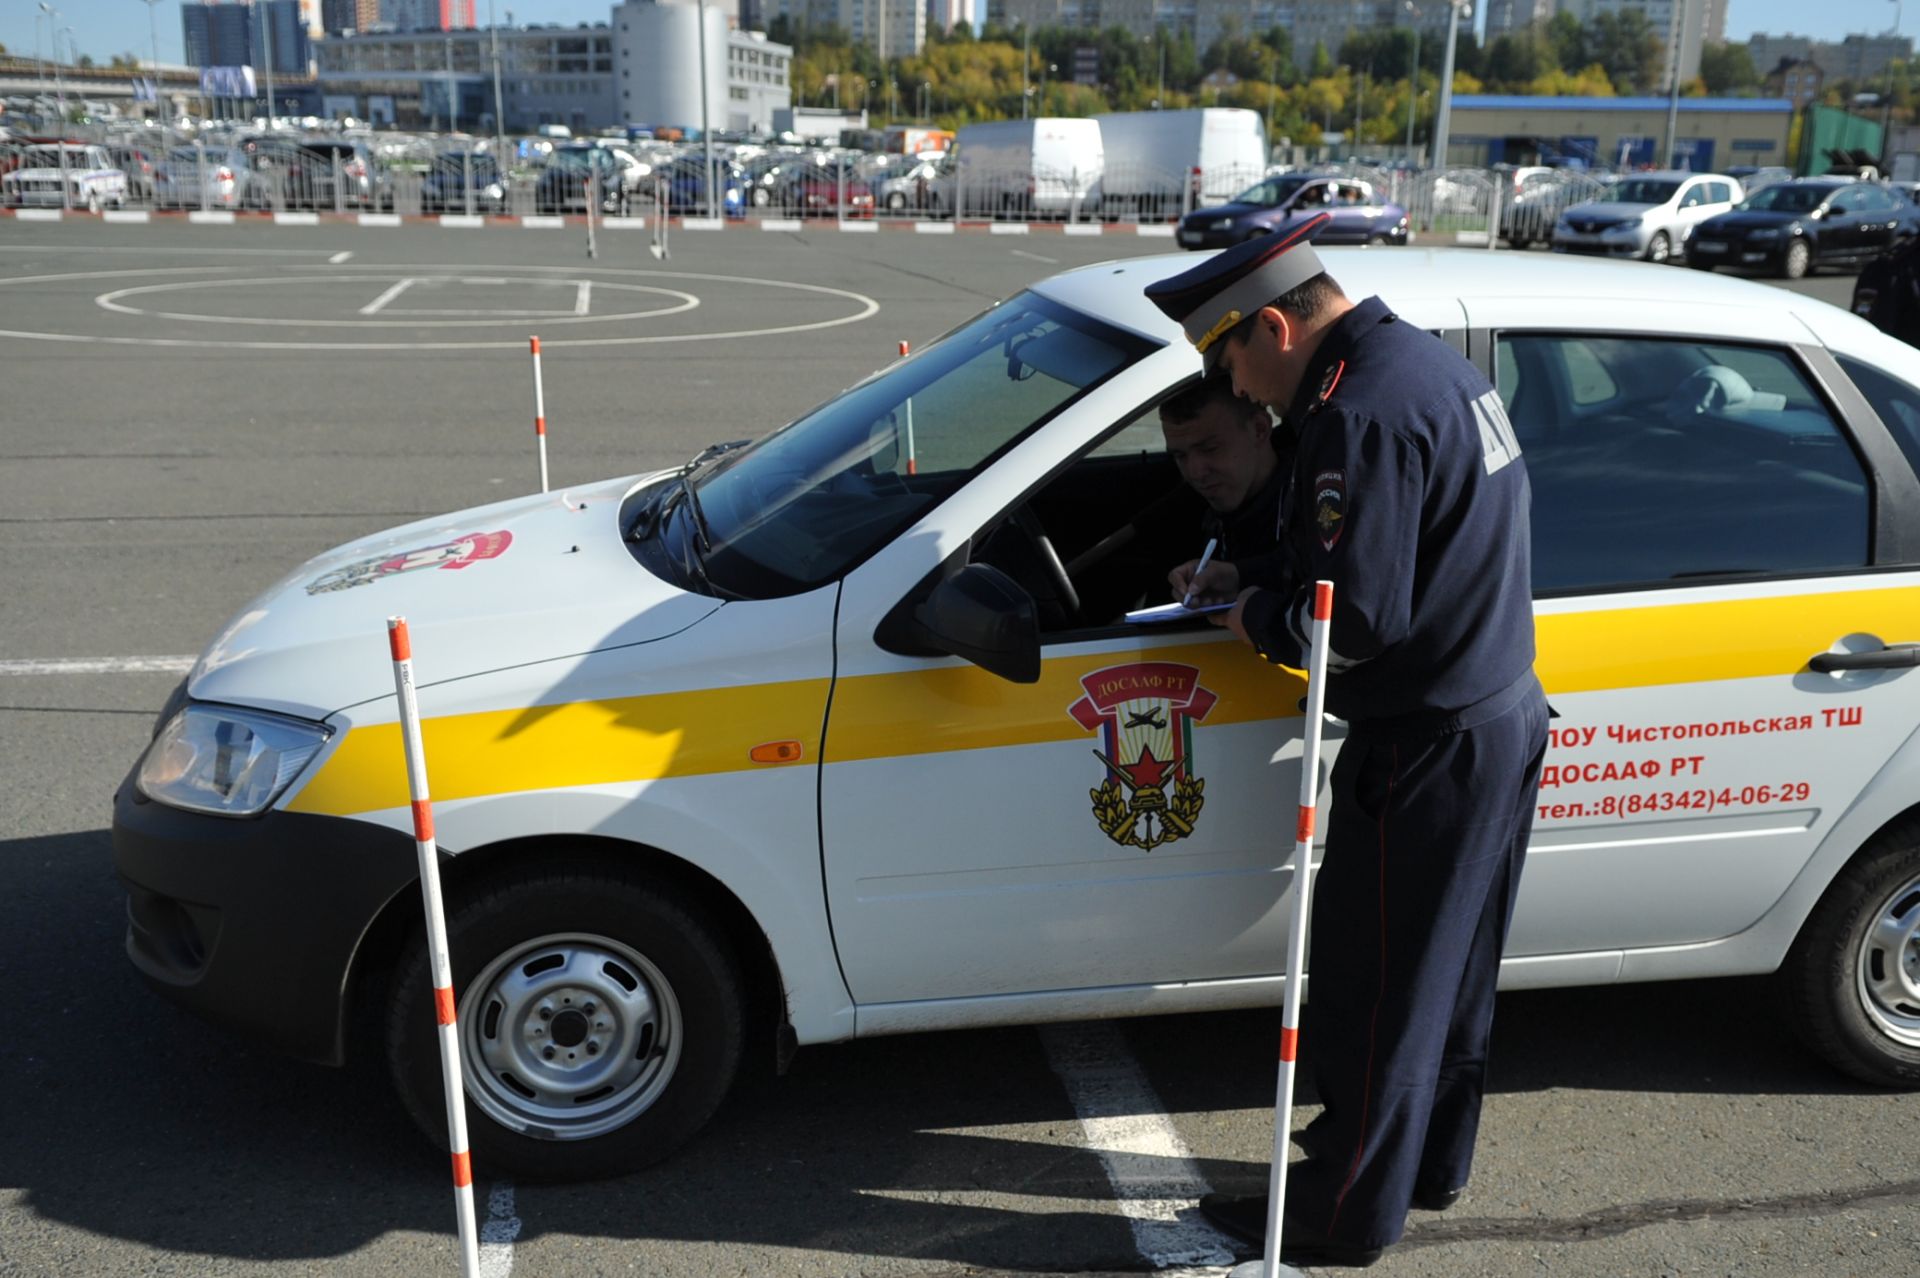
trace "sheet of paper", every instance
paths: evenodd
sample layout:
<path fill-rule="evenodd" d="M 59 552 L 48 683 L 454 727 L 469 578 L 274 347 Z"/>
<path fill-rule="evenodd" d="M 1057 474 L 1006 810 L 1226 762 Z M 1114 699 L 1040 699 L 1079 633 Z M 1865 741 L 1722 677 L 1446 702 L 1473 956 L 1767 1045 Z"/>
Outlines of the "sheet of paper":
<path fill-rule="evenodd" d="M 1126 613 L 1124 619 L 1128 624 L 1156 624 L 1170 622 L 1217 612 L 1229 611 L 1234 605 L 1233 601 L 1208 605 L 1199 604 L 1189 607 L 1177 602 Z"/>

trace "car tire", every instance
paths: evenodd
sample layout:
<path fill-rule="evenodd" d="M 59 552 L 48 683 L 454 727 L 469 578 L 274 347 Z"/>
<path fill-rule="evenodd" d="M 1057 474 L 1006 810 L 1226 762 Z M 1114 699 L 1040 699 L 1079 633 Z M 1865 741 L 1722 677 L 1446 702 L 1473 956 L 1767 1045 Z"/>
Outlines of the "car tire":
<path fill-rule="evenodd" d="M 742 1059 L 744 993 L 739 966 L 724 935 L 693 901 L 660 886 L 589 864 L 543 866 L 492 880 L 467 899 L 451 904 L 448 925 L 471 1150 L 477 1164 L 503 1175 L 546 1181 L 587 1180 L 630 1172 L 664 1159 L 706 1124 L 732 1086 Z M 400 1097 L 416 1124 L 445 1149 L 447 1134 L 435 1001 L 425 935 L 413 936 L 395 968 L 386 1035 L 389 1067 Z"/>
<path fill-rule="evenodd" d="M 907 205 L 907 199 L 904 193 L 896 191 L 888 194 L 886 198 L 886 206 L 889 211 L 897 213 L 903 211 Z"/>
<path fill-rule="evenodd" d="M 1920 1088 L 1920 821 L 1907 821 L 1871 841 L 1835 878 L 1803 927 L 1781 971 L 1795 1029 L 1810 1048 L 1840 1071 L 1878 1087 Z"/>
<path fill-rule="evenodd" d="M 1784 278 L 1796 280 L 1808 275 L 1812 265 L 1812 256 L 1810 248 L 1804 239 L 1796 238 L 1789 242 L 1783 254 L 1781 271 Z"/>
<path fill-rule="evenodd" d="M 1666 231 L 1656 231 L 1650 239 L 1645 255 L 1646 260 L 1658 264 L 1665 264 L 1672 256 L 1671 238 Z"/>

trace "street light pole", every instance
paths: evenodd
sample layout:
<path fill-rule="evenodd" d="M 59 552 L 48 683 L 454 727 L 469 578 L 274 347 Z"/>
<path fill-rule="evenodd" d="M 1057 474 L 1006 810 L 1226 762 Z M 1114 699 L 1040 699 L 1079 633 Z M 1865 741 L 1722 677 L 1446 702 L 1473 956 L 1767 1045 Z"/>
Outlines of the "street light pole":
<path fill-rule="evenodd" d="M 1023 43 L 1022 74 L 1023 78 L 1021 99 L 1022 107 L 1022 120 L 1026 120 L 1029 115 L 1030 82 L 1029 78 L 1030 62 L 1030 23 L 1022 19 Z"/>
<path fill-rule="evenodd" d="M 162 120 L 159 97 L 159 72 L 156 9 L 161 0 L 143 0 L 149 9 L 150 31 L 150 38 L 152 49 L 152 58 L 151 71 L 154 90 L 154 111 L 156 120 Z"/>
<path fill-rule="evenodd" d="M 274 104 L 272 34 L 271 30 L 274 15 L 271 3 L 257 6 L 257 11 L 262 14 L 262 25 L 267 109 L 266 128 L 269 133 L 273 129 Z"/>
<path fill-rule="evenodd" d="M 502 97 L 501 68 L 498 39 L 498 27 L 495 20 L 493 0 L 488 0 L 488 20 L 491 37 L 491 52 L 495 109 L 494 116 L 496 156 L 496 165 L 503 164 L 504 144 L 504 121 Z"/>
<path fill-rule="evenodd" d="M 706 0 L 700 0 L 698 5 L 701 112 L 701 132 L 704 151 L 706 215 L 712 217 L 724 217 L 723 200 L 717 199 L 714 188 L 715 174 L 713 145 L 710 124 L 707 45 Z"/>
<path fill-rule="evenodd" d="M 53 64 L 53 71 L 61 130 L 64 134 L 67 116 L 64 92 L 64 83 L 60 67 L 58 47 L 60 29 L 57 24 L 59 10 L 45 0 L 40 0 L 38 7 L 47 17 Z"/>
<path fill-rule="evenodd" d="M 1668 110 L 1663 167 L 1672 167 L 1677 136 L 1677 117 L 1679 90 L 1680 60 L 1680 43 L 1679 20 L 1681 5 L 1675 2 L 1671 7 L 1669 37 L 1670 74 Z"/>
<path fill-rule="evenodd" d="M 1447 150 L 1450 125 L 1451 103 L 1458 25 L 1460 18 L 1472 14 L 1471 0 L 1450 0 L 1449 20 L 1433 140 L 1433 167 L 1444 170 L 1447 162 Z"/>
<path fill-rule="evenodd" d="M 1413 51 L 1409 79 L 1409 96 L 1406 145 L 1409 160 L 1417 160 L 1414 151 L 1414 131 L 1420 69 L 1419 52 L 1421 33 L 1420 23 L 1421 11 L 1411 0 L 1403 0 L 1404 9 L 1412 16 L 1413 36 Z"/>

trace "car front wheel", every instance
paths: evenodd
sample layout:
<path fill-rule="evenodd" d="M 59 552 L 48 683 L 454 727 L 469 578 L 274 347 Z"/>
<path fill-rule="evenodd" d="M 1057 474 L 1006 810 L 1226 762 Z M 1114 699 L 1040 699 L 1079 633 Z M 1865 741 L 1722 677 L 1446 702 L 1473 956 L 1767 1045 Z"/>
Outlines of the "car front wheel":
<path fill-rule="evenodd" d="M 1665 231 L 1657 231 L 1652 236 L 1645 256 L 1648 261 L 1656 263 L 1666 263 L 1671 256 L 1671 239 Z"/>
<path fill-rule="evenodd" d="M 1808 920 L 1782 971 L 1797 1030 L 1812 1049 L 1841 1071 L 1878 1086 L 1920 1088 L 1920 825 L 1892 830 L 1864 850 L 1837 877 Z"/>
<path fill-rule="evenodd" d="M 1811 265 L 1811 251 L 1805 240 L 1795 239 L 1788 244 L 1783 257 L 1782 272 L 1786 279 L 1800 279 L 1806 275 Z"/>
<path fill-rule="evenodd" d="M 724 937 L 693 901 L 604 869 L 541 867 L 493 883 L 449 911 L 448 926 L 471 1149 L 477 1165 L 503 1174 L 548 1181 L 589 1179 L 630 1172 L 665 1158 L 706 1123 L 724 1098 L 741 1066 L 743 1012 L 740 970 Z M 410 943 L 396 969 L 387 1032 L 389 1063 L 402 1100 L 419 1126 L 444 1147 L 446 1119 L 431 973 L 423 934 Z"/>

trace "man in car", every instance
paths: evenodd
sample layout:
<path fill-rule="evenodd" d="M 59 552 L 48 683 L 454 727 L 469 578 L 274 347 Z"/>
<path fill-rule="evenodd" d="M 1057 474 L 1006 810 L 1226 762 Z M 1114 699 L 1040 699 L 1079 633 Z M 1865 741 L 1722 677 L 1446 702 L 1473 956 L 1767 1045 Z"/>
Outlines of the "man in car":
<path fill-rule="evenodd" d="M 1309 1157 L 1289 1178 L 1280 1245 L 1288 1264 L 1367 1266 L 1402 1235 L 1409 1207 L 1448 1208 L 1467 1183 L 1484 1087 L 1495 985 L 1541 775 L 1549 711 L 1533 670 L 1528 477 L 1500 399 L 1481 373 L 1441 340 L 1403 323 L 1377 298 L 1353 304 L 1325 272 L 1309 241 L 1326 219 L 1228 250 L 1146 291 L 1241 395 L 1281 412 L 1298 434 L 1293 480 L 1283 503 L 1287 571 L 1270 588 L 1238 582 L 1210 567 L 1196 583 L 1201 597 L 1237 599 L 1225 623 L 1270 661 L 1304 668 L 1315 580 L 1334 582 L 1326 707 L 1349 727 L 1334 769 L 1326 850 L 1316 882 L 1311 1002 L 1303 1034 L 1323 1112 L 1301 1136 Z M 1220 1227 L 1252 1242 L 1264 1236 L 1265 1199 L 1209 1195 L 1201 1210 Z"/>
<path fill-rule="evenodd" d="M 1270 580 L 1280 568 L 1279 536 L 1281 496 L 1291 467 L 1292 445 L 1278 438 L 1268 409 L 1235 394 L 1229 379 L 1213 375 L 1186 387 L 1161 403 L 1159 413 L 1167 450 L 1184 480 L 1208 505 L 1201 532 L 1218 543 L 1208 569 L 1211 579 L 1250 583 Z M 1198 556 L 1173 569 L 1168 580 L 1181 595 L 1199 564 Z"/>

